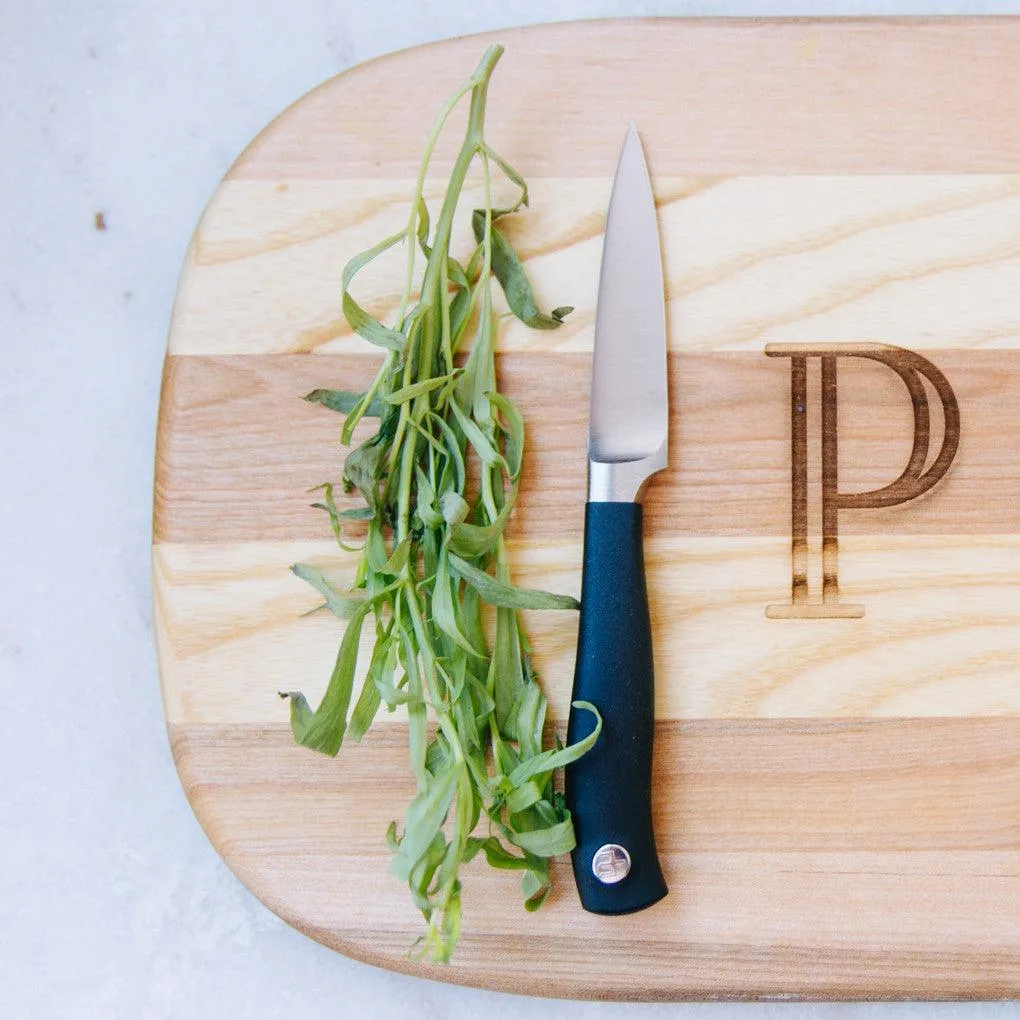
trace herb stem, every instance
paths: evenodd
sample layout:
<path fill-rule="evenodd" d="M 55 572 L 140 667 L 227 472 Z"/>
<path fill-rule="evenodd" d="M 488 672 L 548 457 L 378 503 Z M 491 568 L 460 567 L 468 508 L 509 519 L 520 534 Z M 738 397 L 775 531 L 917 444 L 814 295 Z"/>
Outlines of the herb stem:
<path fill-rule="evenodd" d="M 436 143 L 447 120 L 462 98 L 474 88 L 474 79 L 471 78 L 455 91 L 444 105 L 428 136 L 419 168 L 412 205 L 406 230 L 407 238 L 407 249 L 404 284 L 401 301 L 397 317 L 398 328 L 403 327 L 413 287 L 413 273 L 416 255 L 416 239 L 418 220 L 424 196 L 425 181 Z"/>

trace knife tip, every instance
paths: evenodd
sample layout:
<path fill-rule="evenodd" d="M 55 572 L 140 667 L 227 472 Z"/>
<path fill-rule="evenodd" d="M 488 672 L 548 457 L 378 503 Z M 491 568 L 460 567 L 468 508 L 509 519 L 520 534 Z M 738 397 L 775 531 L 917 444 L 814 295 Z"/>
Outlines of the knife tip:
<path fill-rule="evenodd" d="M 628 125 L 620 152 L 621 165 L 624 161 L 636 160 L 644 164 L 645 160 L 643 145 L 635 123 L 632 119 Z"/>

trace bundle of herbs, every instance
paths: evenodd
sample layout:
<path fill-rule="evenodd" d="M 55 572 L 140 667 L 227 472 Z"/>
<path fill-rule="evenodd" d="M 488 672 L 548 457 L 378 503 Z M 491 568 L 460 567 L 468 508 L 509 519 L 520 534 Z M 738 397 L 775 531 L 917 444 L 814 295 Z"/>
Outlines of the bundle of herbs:
<path fill-rule="evenodd" d="M 528 204 L 526 181 L 484 139 L 487 88 L 503 47 L 492 46 L 472 76 L 447 100 L 428 136 L 406 227 L 351 260 L 342 273 L 342 308 L 356 334 L 387 351 L 381 368 L 366 393 L 316 389 L 305 398 L 344 414 L 340 441 L 349 446 L 356 425 L 365 417 L 378 418 L 378 431 L 348 454 L 343 465 L 344 488 L 362 494 L 364 506 L 339 510 L 331 484 L 322 485 L 322 503 L 338 543 L 350 552 L 343 530 L 356 520 L 366 532 L 352 588 L 341 593 L 317 570 L 298 564 L 292 570 L 323 594 L 326 608 L 347 622 L 325 695 L 315 712 L 301 693 L 289 692 L 292 730 L 299 744 L 336 756 L 345 737 L 359 741 L 383 704 L 391 711 L 402 704 L 407 712 L 410 764 L 418 788 L 399 828 L 392 822 L 386 837 L 393 852 L 391 871 L 406 882 L 427 926 L 413 952 L 446 962 L 458 941 L 461 923 L 461 867 L 480 852 L 494 868 L 519 870 L 525 909 L 536 910 L 550 893 L 549 859 L 574 848 L 572 819 L 553 783 L 553 771 L 573 761 L 594 744 L 602 724 L 576 745 L 542 748 L 546 707 L 518 609 L 576 610 L 574 598 L 512 586 L 504 534 L 518 491 L 524 454 L 524 423 L 516 406 L 497 390 L 494 355 L 493 277 L 501 285 L 512 313 L 534 329 L 556 329 L 570 308 L 541 313 L 518 256 L 496 222 Z M 370 261 L 399 244 L 407 245 L 403 293 L 393 326 L 386 326 L 360 306 L 349 290 L 355 275 Z M 469 101 L 467 126 L 434 227 L 423 198 L 425 179 L 438 137 L 454 108 Z M 452 225 L 469 169 L 480 162 L 486 201 L 470 215 L 476 245 L 463 263 L 450 253 Z M 374 621 L 375 641 L 363 686 L 351 711 L 359 641 L 368 617 Z M 492 208 L 490 176 L 495 166 L 520 192 L 509 208 Z M 414 293 L 417 250 L 425 259 L 418 293 Z"/>

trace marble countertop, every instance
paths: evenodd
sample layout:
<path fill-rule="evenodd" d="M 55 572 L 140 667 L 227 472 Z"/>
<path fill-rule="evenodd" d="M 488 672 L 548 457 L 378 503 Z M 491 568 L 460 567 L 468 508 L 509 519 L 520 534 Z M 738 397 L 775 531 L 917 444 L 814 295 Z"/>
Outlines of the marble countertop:
<path fill-rule="evenodd" d="M 179 268 L 194 224 L 224 171 L 253 135 L 289 103 L 326 78 L 364 59 L 429 40 L 540 20 L 655 14 L 1020 13 L 1020 3 L 859 3 L 651 2 L 556 0 L 511 6 L 492 0 L 453 5 L 440 0 L 291 0 L 287 3 L 183 0 L 11 3 L 0 6 L 2 108 L 0 310 L 0 474 L 5 492 L 0 504 L 0 682 L 5 704 L 0 747 L 3 828 L 0 848 L 0 1015 L 12 1018 L 178 1018 L 241 1014 L 247 1019 L 359 1017 L 579 1017 L 907 1017 L 1002 1018 L 1020 1015 L 1016 1004 L 631 1006 L 594 1003 L 565 1004 L 482 992 L 392 974 L 338 957 L 295 932 L 261 906 L 226 869 L 197 825 L 180 788 L 167 745 L 154 667 L 149 561 L 153 442 L 163 348 Z"/>

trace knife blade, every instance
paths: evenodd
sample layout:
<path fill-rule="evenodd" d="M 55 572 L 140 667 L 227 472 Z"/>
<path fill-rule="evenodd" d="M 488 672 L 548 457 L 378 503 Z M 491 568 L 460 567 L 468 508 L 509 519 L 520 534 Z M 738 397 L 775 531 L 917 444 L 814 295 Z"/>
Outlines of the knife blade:
<path fill-rule="evenodd" d="M 654 197 L 640 139 L 632 123 L 624 139 L 608 208 L 598 294 L 592 374 L 588 454 L 588 501 L 586 506 L 580 622 L 572 701 L 589 701 L 599 709 L 604 727 L 594 746 L 567 769 L 566 796 L 577 838 L 571 861 L 582 906 L 594 913 L 623 914 L 649 907 L 668 892 L 656 852 L 651 809 L 651 776 L 654 724 L 654 679 L 650 620 L 644 570 L 641 492 L 649 477 L 666 467 L 668 451 L 668 397 L 664 284 Z M 571 708 L 567 739 L 572 743 L 592 733 L 595 717 L 587 710 Z"/>

